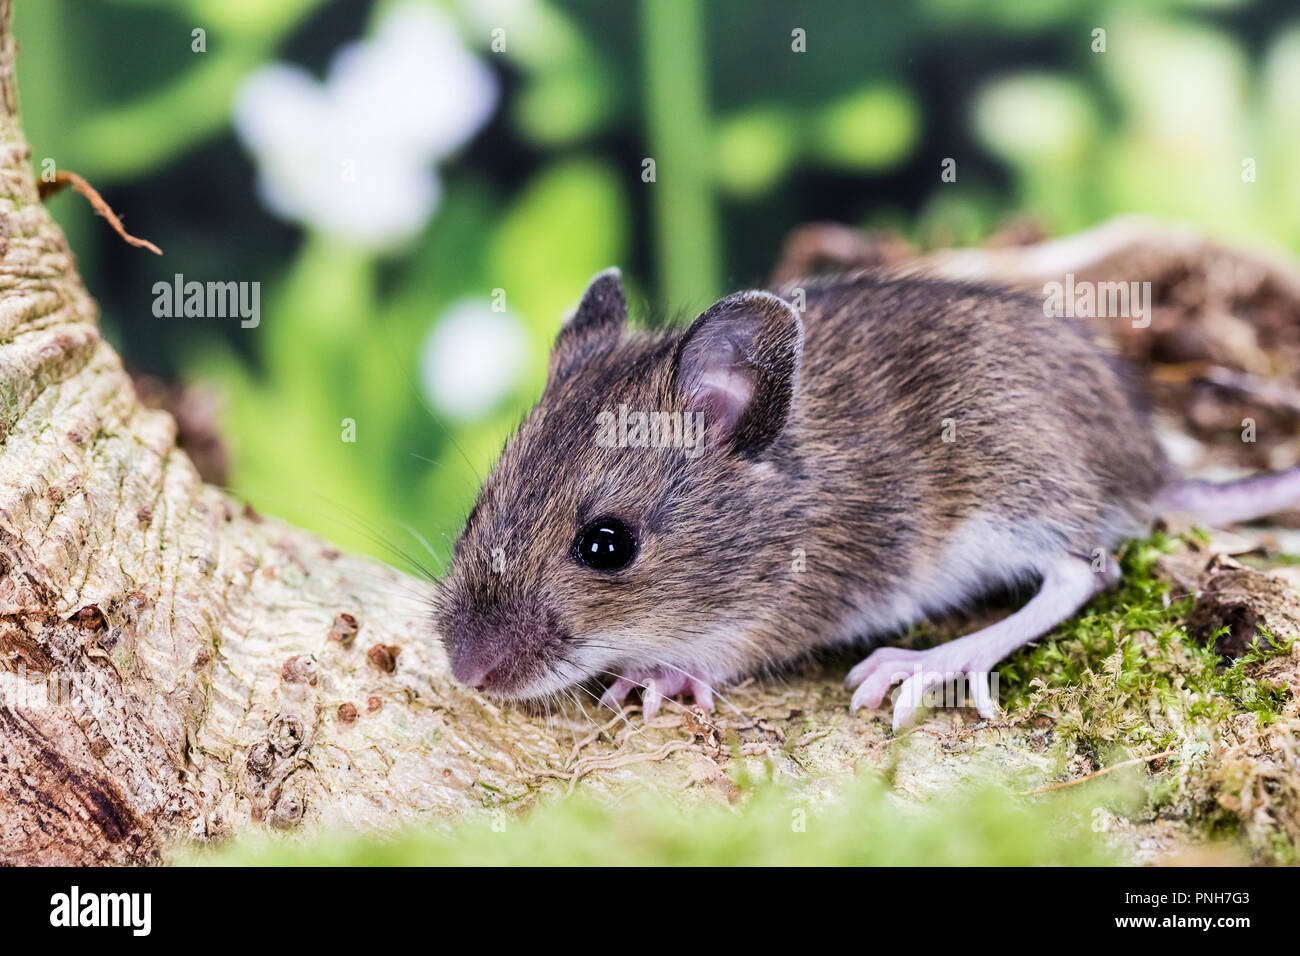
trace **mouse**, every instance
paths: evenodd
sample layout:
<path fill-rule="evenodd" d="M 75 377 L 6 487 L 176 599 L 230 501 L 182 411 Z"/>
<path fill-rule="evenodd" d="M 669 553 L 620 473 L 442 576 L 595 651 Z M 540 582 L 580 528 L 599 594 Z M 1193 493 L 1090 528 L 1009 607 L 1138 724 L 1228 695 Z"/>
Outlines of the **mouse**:
<path fill-rule="evenodd" d="M 777 671 L 826 648 L 875 646 L 847 675 L 849 707 L 879 709 L 893 691 L 892 727 L 905 729 L 937 686 L 963 680 L 982 719 L 997 714 L 991 677 L 1002 659 L 1046 634 L 1119 579 L 1115 551 L 1125 540 L 1147 534 L 1156 516 L 1175 511 L 1222 524 L 1263 516 L 1300 500 L 1300 468 L 1219 484 L 1183 479 L 1162 452 L 1134 373 L 1081 319 L 1047 314 L 1043 300 L 1023 291 L 869 269 L 728 294 L 682 327 L 651 329 L 630 325 L 621 272 L 612 268 L 594 277 L 557 332 L 540 399 L 505 444 L 456 540 L 432 615 L 456 680 L 501 699 L 543 698 L 579 686 L 604 685 L 601 702 L 617 709 L 638 690 L 646 720 L 677 696 L 708 712 L 722 688 L 758 673 Z M 964 608 L 987 594 L 1014 587 L 1033 589 L 1024 606 L 988 626 L 923 651 L 893 646 L 887 640 L 929 617 Z"/>

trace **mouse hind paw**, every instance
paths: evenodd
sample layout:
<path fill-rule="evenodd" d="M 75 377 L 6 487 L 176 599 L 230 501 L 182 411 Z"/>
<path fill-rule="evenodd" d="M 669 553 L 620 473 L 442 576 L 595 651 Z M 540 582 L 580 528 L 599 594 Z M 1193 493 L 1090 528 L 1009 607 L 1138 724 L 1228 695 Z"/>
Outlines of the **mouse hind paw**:
<path fill-rule="evenodd" d="M 902 681 L 894 701 L 893 728 L 895 732 L 910 726 L 935 689 L 965 676 L 970 694 L 965 703 L 974 707 L 983 718 L 990 719 L 996 715 L 995 666 L 1014 651 L 1047 632 L 1074 613 L 1111 581 L 1106 575 L 1092 572 L 1090 564 L 1071 558 L 1054 565 L 1045 572 L 1040 590 L 1024 607 L 993 625 L 933 648 L 918 650 L 881 646 L 849 672 L 847 683 L 855 689 L 850 709 L 879 707 L 892 685 Z"/>

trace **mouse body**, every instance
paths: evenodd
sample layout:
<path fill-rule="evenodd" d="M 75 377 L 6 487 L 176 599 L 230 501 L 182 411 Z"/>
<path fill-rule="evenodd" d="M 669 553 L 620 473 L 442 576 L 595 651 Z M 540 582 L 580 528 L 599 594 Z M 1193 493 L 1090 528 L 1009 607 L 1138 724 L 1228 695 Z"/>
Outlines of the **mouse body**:
<path fill-rule="evenodd" d="M 881 645 L 849 673 L 852 707 L 876 707 L 901 679 L 893 726 L 910 724 L 927 691 L 966 674 L 974 706 L 987 717 L 995 711 L 988 676 L 1001 659 L 1066 619 L 1118 576 L 1112 552 L 1124 538 L 1143 534 L 1161 507 L 1245 517 L 1300 497 L 1300 477 L 1290 471 L 1224 487 L 1182 482 L 1164 458 L 1141 399 L 1120 360 L 1075 319 L 1046 315 L 1041 298 L 988 286 L 870 271 L 726 296 L 681 330 L 643 331 L 629 328 L 621 276 L 613 269 L 596 276 L 556 337 L 543 396 L 502 452 L 465 524 L 439 595 L 435 622 L 458 680 L 503 697 L 539 697 L 596 679 L 610 682 L 602 699 L 613 707 L 639 686 L 648 717 L 666 696 L 688 693 L 707 710 L 717 687 L 834 645 L 885 639 L 930 615 L 957 608 L 1009 585 L 1037 585 L 1028 604 L 987 628 L 922 652 Z"/>

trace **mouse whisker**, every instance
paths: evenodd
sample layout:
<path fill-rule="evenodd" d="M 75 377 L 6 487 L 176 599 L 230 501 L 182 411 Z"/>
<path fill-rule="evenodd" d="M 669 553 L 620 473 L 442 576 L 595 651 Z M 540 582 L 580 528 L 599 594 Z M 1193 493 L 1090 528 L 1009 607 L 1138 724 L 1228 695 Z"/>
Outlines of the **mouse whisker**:
<path fill-rule="evenodd" d="M 561 693 L 571 702 L 574 708 L 590 726 L 591 730 L 583 737 L 582 741 L 589 741 L 595 738 L 607 725 L 600 724 L 590 714 L 578 696 L 578 691 L 582 691 L 594 697 L 579 682 L 561 689 Z M 566 762 L 566 766 L 571 763 L 582 745 L 579 740 L 578 731 L 575 729 L 572 735 L 572 746 L 569 757 Z M 566 660 L 561 662 L 572 664 Z"/>
<path fill-rule="evenodd" d="M 441 557 L 437 554 L 423 535 L 411 525 L 405 522 L 401 522 L 401 526 L 420 543 L 438 567 L 440 572 L 445 572 L 446 569 L 445 564 Z"/>
<path fill-rule="evenodd" d="M 607 724 L 600 726 L 602 730 L 609 726 L 615 721 L 622 721 L 629 733 L 642 737 L 646 736 L 644 729 L 633 724 L 630 719 L 622 708 L 617 709 L 609 708 L 615 717 Z M 591 697 L 599 707 L 609 707 L 595 693 L 584 687 L 579 687 L 581 691 Z"/>
<path fill-rule="evenodd" d="M 659 666 L 667 667 L 680 673 L 692 681 L 707 688 L 711 694 L 729 707 L 739 716 L 744 716 L 743 712 L 728 698 L 718 692 L 715 686 L 680 667 L 664 661 Z"/>
<path fill-rule="evenodd" d="M 321 496 L 316 496 L 348 519 L 342 522 L 350 530 L 412 569 L 422 578 L 431 583 L 438 583 L 439 577 L 419 559 L 382 532 L 376 524 L 338 502 Z M 428 552 L 437 559 L 427 542 L 409 527 L 404 525 L 405 529 L 423 543 Z"/>
<path fill-rule="evenodd" d="M 592 698 L 599 708 L 608 707 L 614 715 L 614 720 L 621 720 L 626 726 L 629 731 L 637 735 L 644 736 L 644 729 L 634 726 L 622 708 L 615 709 L 604 703 L 601 697 L 582 684 L 574 684 L 574 688 Z M 611 724 L 601 725 L 602 730 Z"/>
<path fill-rule="evenodd" d="M 625 680 L 635 686 L 639 687 L 644 690 L 650 690 L 650 685 L 637 681 L 625 675 L 619 674 L 612 671 L 602 669 L 601 672 L 618 680 Z M 674 697 L 662 697 L 662 701 L 678 708 L 684 714 L 688 714 L 692 713 L 692 709 L 677 701 Z"/>

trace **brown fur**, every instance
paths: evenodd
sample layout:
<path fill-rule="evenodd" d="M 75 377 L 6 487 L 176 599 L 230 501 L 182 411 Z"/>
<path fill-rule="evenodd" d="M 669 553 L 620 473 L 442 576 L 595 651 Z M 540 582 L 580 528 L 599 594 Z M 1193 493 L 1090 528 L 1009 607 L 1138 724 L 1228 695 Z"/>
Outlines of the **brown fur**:
<path fill-rule="evenodd" d="M 690 411 L 691 374 L 692 340 L 744 317 L 701 317 L 690 329 L 651 333 L 626 329 L 618 277 L 599 276 L 558 338 L 545 391 L 492 470 L 457 546 L 436 617 L 458 677 L 472 680 L 489 670 L 488 690 L 527 697 L 615 671 L 669 664 L 715 682 L 790 660 L 826 643 L 888 632 L 929 611 L 975 598 L 983 590 L 1034 575 L 1037 554 L 1091 556 L 1142 530 L 1168 471 L 1145 416 L 1114 359 L 1071 319 L 1044 317 L 1041 299 L 979 286 L 868 273 L 803 283 L 807 308 L 798 319 L 772 298 L 718 308 L 752 312 L 752 338 L 742 340 L 755 397 L 734 430 L 724 436 L 710 417 L 703 455 L 693 460 L 675 448 L 599 448 L 594 438 L 601 410 Z M 615 514 L 636 530 L 638 556 L 627 569 L 605 574 L 583 567 L 572 554 L 573 539 L 587 520 Z M 961 579 L 937 579 L 973 561 L 977 566 Z M 980 552 L 982 528 L 1003 545 Z M 942 441 L 945 418 L 955 424 L 955 442 Z M 493 549 L 504 559 L 504 570 L 493 570 Z"/>

